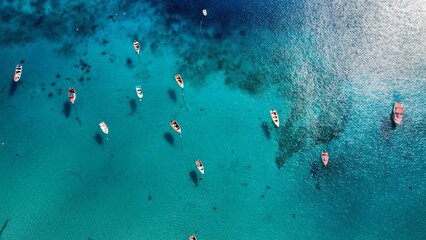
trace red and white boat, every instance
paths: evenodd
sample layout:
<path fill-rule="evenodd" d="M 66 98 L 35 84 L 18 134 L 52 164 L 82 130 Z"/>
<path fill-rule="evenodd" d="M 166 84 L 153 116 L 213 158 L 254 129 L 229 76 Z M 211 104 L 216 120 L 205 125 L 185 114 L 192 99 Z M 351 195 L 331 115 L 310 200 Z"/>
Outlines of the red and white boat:
<path fill-rule="evenodd" d="M 184 85 L 182 77 L 178 74 L 176 76 L 175 74 L 175 79 L 179 86 L 183 89 L 184 87 Z"/>
<path fill-rule="evenodd" d="M 191 235 L 189 238 L 189 240 L 197 240 L 196 236 L 195 235 Z"/>
<path fill-rule="evenodd" d="M 175 120 L 171 120 L 170 124 L 173 129 L 177 132 L 181 134 L 181 129 L 179 125 Z"/>
<path fill-rule="evenodd" d="M 141 101 L 142 101 L 143 96 L 143 92 L 141 86 L 139 85 L 134 88 L 136 88 L 136 92 L 140 102 Z"/>
<path fill-rule="evenodd" d="M 279 121 L 279 118 L 276 110 L 274 109 L 272 110 L 270 110 L 270 114 L 274 123 L 278 128 L 280 123 Z"/>
<path fill-rule="evenodd" d="M 325 167 L 326 166 L 327 166 L 329 159 L 329 154 L 324 150 L 323 149 L 321 156 L 322 161 Z"/>
<path fill-rule="evenodd" d="M 393 113 L 393 121 L 394 121 L 396 125 L 400 125 L 402 121 L 404 111 L 403 104 L 399 102 L 395 102 L 394 104 Z"/>
<path fill-rule="evenodd" d="M 105 122 L 101 122 L 100 124 L 99 122 L 99 125 L 101 129 L 104 133 L 108 135 L 109 131 L 108 127 Z"/>
<path fill-rule="evenodd" d="M 133 45 L 135 50 L 138 55 L 139 55 L 140 49 L 140 45 L 138 41 L 134 40 Z"/>
<path fill-rule="evenodd" d="M 68 92 L 68 96 L 71 103 L 74 104 L 74 103 L 76 99 L 76 93 L 74 88 L 69 88 Z"/>
<path fill-rule="evenodd" d="M 201 161 L 202 160 L 198 160 L 195 162 L 198 169 L 203 175 L 204 173 L 204 167 Z"/>
<path fill-rule="evenodd" d="M 23 68 L 21 64 L 18 64 L 15 69 L 14 77 L 14 81 L 17 82 L 20 80 L 22 74 L 22 70 Z"/>

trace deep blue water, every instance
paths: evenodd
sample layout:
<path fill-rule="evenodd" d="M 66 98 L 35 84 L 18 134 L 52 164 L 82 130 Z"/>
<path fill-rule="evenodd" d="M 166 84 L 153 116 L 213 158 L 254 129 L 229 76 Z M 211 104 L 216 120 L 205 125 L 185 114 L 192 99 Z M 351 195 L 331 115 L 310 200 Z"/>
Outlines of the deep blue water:
<path fill-rule="evenodd" d="M 426 145 L 425 12 L 422 2 L 338 1 L 188 1 L 160 3 L 156 1 L 70 1 L 5 1 L 0 4 L 2 21 L 0 41 L 0 106 L 2 110 L 0 128 L 0 239 L 186 239 L 193 233 L 200 239 L 348 239 L 423 239 L 425 234 L 425 163 Z M 395 127 L 391 119 L 392 105 L 396 101 L 403 102 L 405 109 L 403 124 Z M 16 85 L 12 80 L 14 66 L 23 63 L 23 77 Z M 269 117 L 272 107 L 278 110 L 282 126 L 277 129 Z M 184 99 L 173 78 L 178 72 L 185 81 Z M 75 106 L 67 101 L 67 88 L 76 87 L 77 98 Z M 169 127 L 170 119 L 176 119 L 182 127 L 182 138 Z M 331 154 L 327 167 L 322 166 L 320 154 L 324 148 Z M 139 103 L 134 88 L 137 84 L 142 86 L 145 98 Z M 102 120 L 111 128 L 108 138 L 98 129 Z M 133 49 L 132 42 L 136 38 L 141 44 L 140 61 Z M 205 164 L 205 175 L 201 176 L 195 166 L 197 158 Z M 201 9 L 208 9 L 207 17 L 202 16 Z"/>

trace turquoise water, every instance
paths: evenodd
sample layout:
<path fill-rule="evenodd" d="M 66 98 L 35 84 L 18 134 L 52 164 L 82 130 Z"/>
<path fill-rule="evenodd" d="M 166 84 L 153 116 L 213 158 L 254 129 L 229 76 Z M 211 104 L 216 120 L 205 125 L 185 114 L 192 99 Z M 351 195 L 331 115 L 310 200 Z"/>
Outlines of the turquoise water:
<path fill-rule="evenodd" d="M 127 1 L 97 2 L 53 1 L 5 1 L 0 3 L 2 20 L 0 42 L 0 143 L 0 239 L 186 239 L 193 233 L 200 239 L 377 239 L 421 239 L 425 237 L 426 195 L 426 124 L 425 33 L 426 5 L 420 2 L 298 1 L 191 1 L 168 3 Z M 390 115 L 394 101 L 404 102 L 405 114 L 402 126 L 393 127 Z M 271 108 L 277 108 L 281 122 L 280 128 L 275 128 L 268 113 Z M 21 61 L 23 65 L 22 79 L 16 85 L 12 80 L 14 68 Z M 179 72 L 185 83 L 184 100 L 173 76 Z M 67 91 L 72 85 L 78 95 L 74 105 L 68 104 Z M 330 153 L 330 161 L 326 168 L 322 167 L 320 153 L 324 148 Z M 173 118 L 182 126 L 182 138 L 168 125 Z M 205 165 L 205 176 L 201 176 L 194 164 L 200 158 Z M 140 61 L 131 44 L 135 38 L 141 43 Z M 98 127 L 104 120 L 109 126 L 108 140 Z M 135 85 L 141 85 L 144 93 L 143 101 L 138 102 Z M 209 16 L 203 17 L 201 11 L 206 8 Z"/>

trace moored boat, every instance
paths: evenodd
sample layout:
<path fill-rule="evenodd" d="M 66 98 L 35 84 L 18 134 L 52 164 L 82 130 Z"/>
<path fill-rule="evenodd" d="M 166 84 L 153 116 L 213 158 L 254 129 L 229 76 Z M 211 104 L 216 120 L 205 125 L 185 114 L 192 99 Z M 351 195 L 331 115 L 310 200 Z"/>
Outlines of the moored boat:
<path fill-rule="evenodd" d="M 189 238 L 189 240 L 197 240 L 196 236 L 195 235 L 191 235 Z"/>
<path fill-rule="evenodd" d="M 170 124 L 173 129 L 177 132 L 181 134 L 181 129 L 179 125 L 175 120 L 171 120 Z"/>
<path fill-rule="evenodd" d="M 184 85 L 182 77 L 178 74 L 176 76 L 175 74 L 175 79 L 179 86 L 183 89 L 184 87 Z"/>
<path fill-rule="evenodd" d="M 329 154 L 324 150 L 323 149 L 321 156 L 322 161 L 325 167 L 326 166 L 327 166 L 329 159 Z"/>
<path fill-rule="evenodd" d="M 203 175 L 204 173 L 204 167 L 201 161 L 202 160 L 198 160 L 195 162 L 198 169 Z"/>
<path fill-rule="evenodd" d="M 133 45 L 135 50 L 138 55 L 139 55 L 140 49 L 140 45 L 138 41 L 134 40 Z"/>
<path fill-rule="evenodd" d="M 272 110 L 270 110 L 270 114 L 274 123 L 278 128 L 280 123 L 279 121 L 279 118 L 276 110 L 274 109 Z"/>
<path fill-rule="evenodd" d="M 140 102 L 141 101 L 142 101 L 143 96 L 143 92 L 141 86 L 139 85 L 134 88 L 136 88 L 136 92 Z"/>
<path fill-rule="evenodd" d="M 207 10 L 205 9 L 202 10 L 203 16 L 207 16 Z"/>
<path fill-rule="evenodd" d="M 69 88 L 68 92 L 68 96 L 71 103 L 74 104 L 74 103 L 76 99 L 76 94 L 75 89 L 71 87 L 72 88 Z"/>
<path fill-rule="evenodd" d="M 105 122 L 101 122 L 100 124 L 99 122 L 99 125 L 101 129 L 104 133 L 108 135 L 109 131 L 108 127 Z"/>
<path fill-rule="evenodd" d="M 396 125 L 400 125 L 402 121 L 404 111 L 403 104 L 399 102 L 395 102 L 394 104 L 393 111 L 393 120 Z"/>
<path fill-rule="evenodd" d="M 18 64 L 15 69 L 14 77 L 14 81 L 17 82 L 20 80 L 22 74 L 22 70 L 23 68 L 22 64 Z"/>

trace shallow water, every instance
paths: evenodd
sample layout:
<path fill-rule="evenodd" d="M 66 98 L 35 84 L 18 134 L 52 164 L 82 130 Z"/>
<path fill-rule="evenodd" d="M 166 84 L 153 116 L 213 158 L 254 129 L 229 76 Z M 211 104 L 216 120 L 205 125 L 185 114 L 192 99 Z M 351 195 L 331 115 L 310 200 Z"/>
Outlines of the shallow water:
<path fill-rule="evenodd" d="M 109 2 L 53 1 L 1 2 L 2 32 L 12 33 L 0 36 L 0 106 L 2 110 L 0 126 L 0 238 L 5 239 L 184 239 L 195 232 L 199 239 L 311 239 L 420 239 L 424 236 L 425 197 L 426 111 L 425 47 L 426 5 L 420 1 L 386 3 L 358 1 L 282 1 L 278 3 L 261 1 L 213 1 L 168 3 L 125 1 Z M 403 124 L 395 128 L 390 115 L 394 101 L 403 101 L 405 108 Z M 22 79 L 16 84 L 12 82 L 13 67 L 23 62 Z M 277 130 L 270 118 L 268 111 L 276 107 L 282 125 Z M 72 106 L 67 99 L 67 88 L 74 86 L 77 93 L 76 103 Z M 320 154 L 324 148 L 330 153 L 330 162 L 325 169 L 322 165 Z M 185 83 L 184 98 L 173 77 L 180 73 Z M 174 118 L 182 128 L 182 137 L 171 129 L 169 123 Z M 136 38 L 141 44 L 140 61 L 133 49 L 132 42 Z M 108 124 L 110 132 L 106 137 L 98 127 L 102 120 Z M 206 167 L 202 177 L 194 164 L 200 158 Z M 144 93 L 143 101 L 138 102 L 135 85 L 141 85 Z M 202 17 L 202 8 L 208 9 L 208 17 Z"/>

